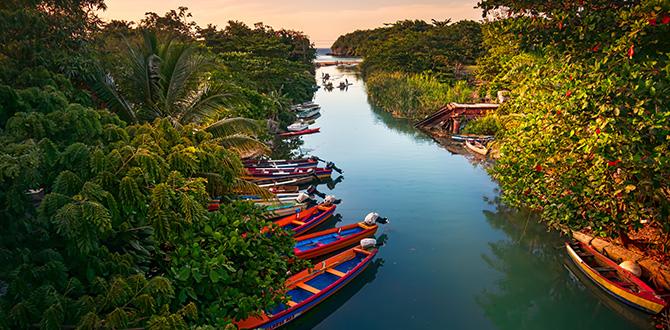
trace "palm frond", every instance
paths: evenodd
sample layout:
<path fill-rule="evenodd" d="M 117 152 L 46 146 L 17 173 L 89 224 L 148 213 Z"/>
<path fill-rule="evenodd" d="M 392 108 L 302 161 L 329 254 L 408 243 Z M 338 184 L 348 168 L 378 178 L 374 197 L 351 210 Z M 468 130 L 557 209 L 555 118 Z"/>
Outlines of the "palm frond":
<path fill-rule="evenodd" d="M 120 115 L 125 120 L 131 122 L 137 122 L 137 117 L 132 107 L 127 100 L 120 95 L 112 76 L 109 74 L 104 72 L 102 68 L 97 68 L 92 85 L 92 87 L 98 98 L 104 102 L 109 109 Z"/>
<path fill-rule="evenodd" d="M 272 198 L 276 196 L 269 192 L 267 189 L 260 187 L 254 183 L 237 178 L 236 177 L 233 186 L 233 191 L 240 194 L 249 195 L 257 195 L 264 198 Z"/>
<path fill-rule="evenodd" d="M 231 135 L 217 139 L 223 147 L 227 148 L 236 152 L 242 157 L 246 157 L 265 154 L 263 155 L 270 154 L 270 149 L 263 143 L 253 138 L 246 135 L 240 134 Z"/>
<path fill-rule="evenodd" d="M 166 109 L 168 113 L 173 115 L 177 112 L 178 106 L 193 90 L 197 90 L 198 84 L 198 79 L 202 72 L 205 61 L 204 57 L 194 54 L 194 47 L 189 45 L 180 44 L 167 47 L 162 53 L 161 74 L 161 88 L 162 86 L 161 100 L 162 106 Z"/>
<path fill-rule="evenodd" d="M 141 103 L 145 108 L 154 112 L 158 111 L 155 105 L 158 98 L 160 87 L 159 83 L 160 79 L 160 58 L 157 54 L 157 43 L 154 33 L 143 32 L 144 41 L 143 46 L 139 47 L 132 45 L 126 40 L 128 55 L 128 60 L 131 71 L 128 79 L 130 83 L 130 88 L 136 96 L 136 103 Z M 160 112 L 154 114 L 160 115 Z"/>
<path fill-rule="evenodd" d="M 228 118 L 220 120 L 206 127 L 206 130 L 211 133 L 216 137 L 224 137 L 239 134 L 244 134 L 248 136 L 255 136 L 260 131 L 261 127 L 256 120 L 240 117 L 233 118 Z"/>
<path fill-rule="evenodd" d="M 182 123 L 200 123 L 215 119 L 227 108 L 235 103 L 233 94 L 229 94 L 220 88 L 205 84 L 198 89 L 194 90 L 190 96 L 186 98 L 181 102 L 179 112 L 177 115 Z"/>

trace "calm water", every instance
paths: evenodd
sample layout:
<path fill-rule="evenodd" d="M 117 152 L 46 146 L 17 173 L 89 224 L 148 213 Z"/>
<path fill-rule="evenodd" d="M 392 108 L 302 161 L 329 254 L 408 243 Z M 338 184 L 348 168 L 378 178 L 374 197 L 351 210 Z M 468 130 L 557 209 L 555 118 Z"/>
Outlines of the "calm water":
<path fill-rule="evenodd" d="M 302 151 L 336 162 L 344 171 L 344 179 L 331 191 L 323 185 L 320 190 L 334 194 L 344 201 L 337 209 L 342 218 L 340 225 L 356 222 L 372 210 L 392 220 L 378 232 L 386 241 L 373 265 L 347 287 L 289 325 L 294 329 L 545 329 L 633 329 L 646 324 L 645 318 L 610 299 L 601 299 L 598 289 L 580 284 L 566 268 L 561 236 L 546 231 L 526 214 L 507 209 L 497 201 L 497 187 L 481 166 L 474 165 L 465 157 L 451 154 L 406 122 L 374 109 L 368 104 L 363 83 L 352 74 L 331 67 L 317 70 L 317 78 L 325 71 L 333 75 L 335 85 L 345 78 L 354 83 L 348 90 L 318 91 L 314 100 L 322 106 L 322 115 L 313 127 L 321 127 L 321 133 L 305 137 Z"/>

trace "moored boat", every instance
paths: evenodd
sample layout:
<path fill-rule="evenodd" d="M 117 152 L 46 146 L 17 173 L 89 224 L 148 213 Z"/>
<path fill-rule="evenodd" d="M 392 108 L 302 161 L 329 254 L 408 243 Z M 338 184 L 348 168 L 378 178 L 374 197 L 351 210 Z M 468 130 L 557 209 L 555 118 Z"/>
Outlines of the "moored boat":
<path fill-rule="evenodd" d="M 378 228 L 377 222 L 384 224 L 388 222 L 386 218 L 381 218 L 377 213 L 370 213 L 365 217 L 364 221 L 313 233 L 296 238 L 296 243 L 294 249 L 295 256 L 301 259 L 308 259 L 320 256 L 348 247 L 357 243 L 363 238 L 369 237 L 374 235 Z"/>
<path fill-rule="evenodd" d="M 296 132 L 297 131 L 301 131 L 305 130 L 309 128 L 308 124 L 305 123 L 301 121 L 299 121 L 287 126 L 287 130 Z"/>
<path fill-rule="evenodd" d="M 246 168 L 251 168 L 260 167 L 267 168 L 271 167 L 275 168 L 288 167 L 294 168 L 295 167 L 316 167 L 320 160 L 316 157 L 310 157 L 308 158 L 304 158 L 292 160 L 270 160 L 266 159 L 252 160 L 245 160 L 243 163 Z"/>
<path fill-rule="evenodd" d="M 317 108 L 312 108 L 301 111 L 297 113 L 296 112 L 296 117 L 300 119 L 305 119 L 316 116 L 316 115 L 320 113 L 320 108 L 316 107 Z"/>
<path fill-rule="evenodd" d="M 263 216 L 268 219 L 272 219 L 280 217 L 283 217 L 303 211 L 308 208 L 308 204 L 295 201 L 291 202 L 285 202 L 277 201 L 279 202 L 265 203 L 255 203 L 263 208 Z M 213 199 L 207 204 L 208 211 L 213 212 L 219 209 L 221 204 L 221 200 L 217 199 Z"/>
<path fill-rule="evenodd" d="M 458 142 L 464 142 L 467 140 L 475 140 L 481 142 L 485 142 L 494 140 L 494 136 L 488 135 L 480 135 L 466 134 L 462 134 L 460 135 L 456 134 L 450 136 L 451 140 Z"/>
<path fill-rule="evenodd" d="M 596 251 L 595 249 L 587 244 L 577 241 L 564 243 L 569 256 L 581 271 L 602 289 L 619 300 L 628 305 L 653 314 L 657 314 L 667 306 L 667 302 L 662 298 L 648 285 L 632 273 L 624 269 L 615 262 Z"/>
<path fill-rule="evenodd" d="M 281 133 L 277 135 L 280 137 L 292 137 L 306 135 L 318 133 L 320 132 L 320 128 L 316 128 L 312 129 L 306 129 L 301 131 L 289 132 Z"/>
<path fill-rule="evenodd" d="M 476 141 L 472 140 L 466 140 L 465 142 L 466 148 L 475 153 L 483 156 L 487 155 L 489 149 L 482 144 Z"/>
<path fill-rule="evenodd" d="M 328 196 L 323 203 L 309 208 L 303 211 L 294 213 L 277 220 L 275 224 L 281 228 L 292 232 L 294 236 L 300 235 L 316 227 L 324 222 L 333 215 L 336 208 L 336 206 L 333 201 L 336 200 L 330 196 Z M 262 232 L 270 231 L 270 227 L 265 227 Z"/>
<path fill-rule="evenodd" d="M 234 321 L 239 329 L 274 329 L 289 322 L 320 303 L 343 287 L 361 273 L 371 262 L 377 252 L 377 248 L 366 249 L 361 246 L 352 248 L 318 263 L 315 267 L 306 269 L 290 277 L 285 283 L 285 290 L 290 299 L 286 304 L 280 304 L 268 310 L 260 312 L 258 316 L 252 316 L 244 320 Z"/>
<path fill-rule="evenodd" d="M 316 178 L 308 176 L 307 177 L 293 178 L 275 179 L 272 178 L 251 180 L 260 187 L 265 188 L 277 187 L 284 186 L 296 186 L 305 185 L 311 182 Z"/>
<path fill-rule="evenodd" d="M 255 171 L 248 169 L 248 175 L 242 177 L 245 179 L 255 182 L 263 182 L 268 179 L 289 179 L 300 178 L 325 179 L 331 176 L 333 170 L 330 168 L 297 168 L 295 169 L 286 169 L 282 171 Z"/>

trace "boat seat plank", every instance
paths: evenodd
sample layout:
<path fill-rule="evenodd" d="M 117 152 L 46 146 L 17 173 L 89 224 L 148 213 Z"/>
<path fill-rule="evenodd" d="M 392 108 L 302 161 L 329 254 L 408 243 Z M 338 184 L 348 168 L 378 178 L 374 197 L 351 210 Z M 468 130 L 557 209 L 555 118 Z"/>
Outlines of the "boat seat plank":
<path fill-rule="evenodd" d="M 330 268 L 325 271 L 327 272 L 337 276 L 342 277 L 346 275 L 346 274 L 340 271 Z"/>
<path fill-rule="evenodd" d="M 304 225 L 305 223 L 301 221 L 299 221 L 295 220 L 297 221 L 292 221 L 293 224 L 300 226 Z"/>
<path fill-rule="evenodd" d="M 309 285 L 304 283 L 298 283 L 296 286 L 300 288 L 315 294 L 317 294 L 322 290 L 320 290 Z"/>
<path fill-rule="evenodd" d="M 289 307 L 293 307 L 293 306 L 297 305 L 297 303 L 293 301 L 288 301 L 287 304 Z"/>

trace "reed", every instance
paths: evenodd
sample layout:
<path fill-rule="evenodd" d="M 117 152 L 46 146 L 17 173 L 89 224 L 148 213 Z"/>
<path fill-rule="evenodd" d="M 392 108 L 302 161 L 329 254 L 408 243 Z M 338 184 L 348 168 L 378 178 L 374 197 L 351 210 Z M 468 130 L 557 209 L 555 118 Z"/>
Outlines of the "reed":
<path fill-rule="evenodd" d="M 470 101 L 474 90 L 464 81 L 457 81 L 452 84 L 442 83 L 430 74 L 410 74 L 398 72 L 375 72 L 367 77 L 366 82 L 369 100 L 371 104 L 393 114 L 393 116 L 412 119 L 421 119 L 448 103 L 453 102 L 465 102 Z"/>

